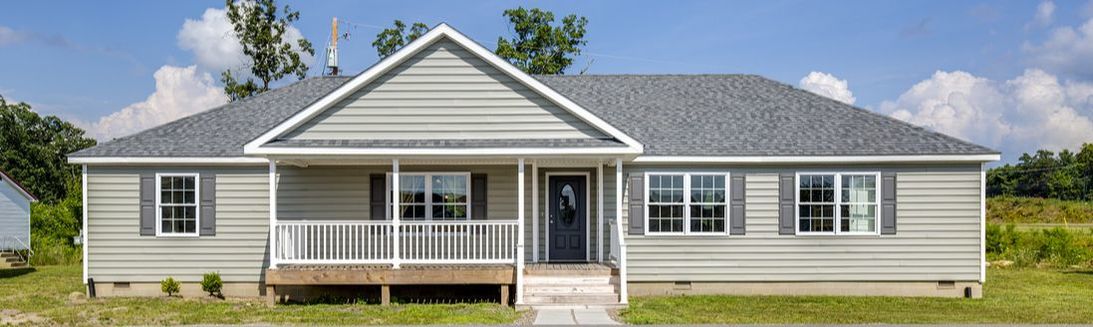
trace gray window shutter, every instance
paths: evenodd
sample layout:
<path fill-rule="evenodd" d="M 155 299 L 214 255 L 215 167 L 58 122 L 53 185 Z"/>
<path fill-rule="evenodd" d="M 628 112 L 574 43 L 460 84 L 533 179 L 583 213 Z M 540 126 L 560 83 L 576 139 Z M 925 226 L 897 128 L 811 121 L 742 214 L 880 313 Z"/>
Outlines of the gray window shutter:
<path fill-rule="evenodd" d="M 784 235 L 795 235 L 795 197 L 796 199 L 795 177 L 793 173 L 782 173 L 779 177 L 779 234 Z"/>
<path fill-rule="evenodd" d="M 216 230 L 216 175 L 212 173 L 204 173 L 200 175 L 200 227 L 199 236 L 215 236 Z"/>
<path fill-rule="evenodd" d="M 889 235 L 896 234 L 896 182 L 896 174 L 893 172 L 884 172 L 881 176 L 882 181 L 881 198 L 881 234 Z"/>
<path fill-rule="evenodd" d="M 386 195 L 387 189 L 386 174 L 370 174 L 370 214 L 371 220 L 386 220 Z"/>
<path fill-rule="evenodd" d="M 731 175 L 730 194 L 731 192 L 730 207 L 730 235 L 745 235 L 745 177 L 743 173 L 738 175 Z"/>
<path fill-rule="evenodd" d="M 140 173 L 140 235 L 143 236 L 155 236 L 156 232 L 155 228 L 156 224 L 156 193 L 158 192 L 156 189 L 155 175 L 152 173 Z"/>
<path fill-rule="evenodd" d="M 471 174 L 471 206 L 472 220 L 483 220 L 487 219 L 487 174 Z"/>
<path fill-rule="evenodd" d="M 628 225 L 629 235 L 643 235 L 645 228 L 645 194 L 643 176 L 642 174 L 631 174 L 629 178 L 629 216 Z"/>

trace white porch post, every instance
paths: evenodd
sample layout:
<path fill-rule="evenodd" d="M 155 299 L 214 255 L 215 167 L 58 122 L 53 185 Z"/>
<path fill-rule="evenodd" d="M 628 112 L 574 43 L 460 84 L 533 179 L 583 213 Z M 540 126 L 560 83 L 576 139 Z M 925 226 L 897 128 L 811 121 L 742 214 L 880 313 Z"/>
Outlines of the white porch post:
<path fill-rule="evenodd" d="M 616 182 L 615 202 L 616 216 L 616 230 L 620 251 L 618 255 L 619 261 L 619 277 L 620 303 L 624 304 L 628 303 L 627 286 L 627 248 L 624 236 L 626 235 L 622 230 L 623 182 L 623 167 L 621 158 L 616 158 L 615 162 L 616 174 L 615 182 Z"/>
<path fill-rule="evenodd" d="M 603 161 L 597 163 L 596 175 L 597 185 L 597 261 L 601 263 L 604 261 L 604 224 L 605 226 L 604 217 L 604 202 Z"/>
<path fill-rule="evenodd" d="M 280 260 L 277 250 L 277 194 L 277 169 L 275 159 L 270 158 L 269 161 L 269 209 L 269 251 L 270 269 L 276 269 Z"/>
<path fill-rule="evenodd" d="M 400 196 L 399 192 L 400 188 L 400 174 L 399 159 L 392 159 L 392 179 L 391 183 L 392 187 L 391 201 L 392 205 L 391 211 L 392 215 L 393 240 L 392 249 L 392 269 L 400 269 L 400 245 L 401 241 L 400 234 Z"/>
<path fill-rule="evenodd" d="M 532 254 L 533 262 L 539 262 L 539 243 L 538 239 L 539 233 L 539 207 L 538 176 L 539 178 L 537 160 L 533 160 L 531 164 L 533 177 L 532 178 L 532 244 L 533 249 Z"/>
<path fill-rule="evenodd" d="M 517 192 L 518 200 L 518 216 L 516 258 L 516 291 L 515 304 L 523 304 L 523 281 L 524 261 L 525 257 L 524 250 L 525 228 L 524 224 L 525 220 L 525 158 L 518 158 L 518 188 Z"/>

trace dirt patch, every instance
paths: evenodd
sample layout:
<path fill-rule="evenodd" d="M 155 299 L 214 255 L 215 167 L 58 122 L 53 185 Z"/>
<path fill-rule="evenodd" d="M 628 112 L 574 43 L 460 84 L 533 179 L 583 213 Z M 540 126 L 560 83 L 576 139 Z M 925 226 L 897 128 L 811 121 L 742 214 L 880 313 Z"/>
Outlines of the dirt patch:
<path fill-rule="evenodd" d="M 522 312 L 522 316 L 516 320 L 513 324 L 517 326 L 528 326 L 533 325 L 536 315 L 535 310 L 531 309 L 527 309 Z"/>
<path fill-rule="evenodd" d="M 0 325 L 11 325 L 34 324 L 43 324 L 49 320 L 34 313 L 23 313 L 17 310 L 11 309 L 5 309 L 0 311 Z"/>

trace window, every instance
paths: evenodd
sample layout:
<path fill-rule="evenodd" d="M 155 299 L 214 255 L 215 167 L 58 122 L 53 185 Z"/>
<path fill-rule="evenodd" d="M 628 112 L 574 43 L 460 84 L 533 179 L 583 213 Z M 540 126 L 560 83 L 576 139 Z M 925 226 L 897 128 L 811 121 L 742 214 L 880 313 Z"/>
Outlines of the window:
<path fill-rule="evenodd" d="M 694 173 L 653 173 L 647 175 L 647 227 L 650 234 L 681 234 L 725 233 L 727 222 L 728 174 Z"/>
<path fill-rule="evenodd" d="M 197 236 L 199 214 L 198 201 L 199 188 L 197 184 L 198 174 L 157 174 L 157 188 L 159 192 L 156 200 L 157 216 L 157 236 Z"/>
<path fill-rule="evenodd" d="M 470 216 L 470 173 L 400 173 L 399 192 L 400 219 L 405 220 L 467 220 Z"/>
<path fill-rule="evenodd" d="M 798 173 L 797 224 L 798 234 L 877 234 L 876 222 L 878 215 L 878 187 L 879 173 Z"/>

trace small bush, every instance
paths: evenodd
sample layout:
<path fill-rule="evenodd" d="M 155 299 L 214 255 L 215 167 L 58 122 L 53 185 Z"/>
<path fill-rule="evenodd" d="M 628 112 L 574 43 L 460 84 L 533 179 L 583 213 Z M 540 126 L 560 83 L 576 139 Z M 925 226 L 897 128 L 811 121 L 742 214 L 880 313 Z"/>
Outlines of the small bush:
<path fill-rule="evenodd" d="M 988 224 L 986 232 L 986 248 L 989 261 L 1006 260 L 1013 261 L 1015 266 L 1024 267 L 1042 267 L 1065 268 L 1075 265 L 1089 267 L 1093 262 L 1093 231 L 1083 232 L 1073 231 L 1059 227 L 1048 229 L 1021 231 L 1011 224 L 1004 227 L 994 224 Z"/>
<path fill-rule="evenodd" d="M 201 283 L 202 290 L 206 292 L 211 296 L 222 297 L 222 292 L 223 283 L 221 277 L 218 272 L 211 272 L 203 275 L 203 279 Z"/>
<path fill-rule="evenodd" d="M 161 291 L 165 293 L 169 296 L 172 296 L 180 292 L 180 283 L 171 277 L 166 277 L 161 283 Z"/>

